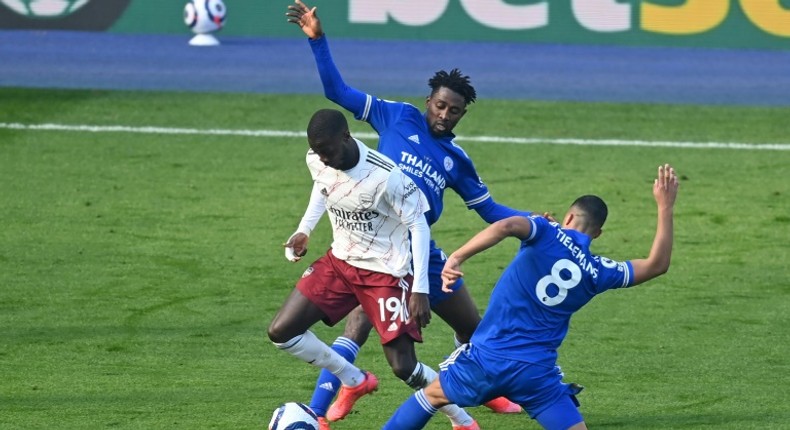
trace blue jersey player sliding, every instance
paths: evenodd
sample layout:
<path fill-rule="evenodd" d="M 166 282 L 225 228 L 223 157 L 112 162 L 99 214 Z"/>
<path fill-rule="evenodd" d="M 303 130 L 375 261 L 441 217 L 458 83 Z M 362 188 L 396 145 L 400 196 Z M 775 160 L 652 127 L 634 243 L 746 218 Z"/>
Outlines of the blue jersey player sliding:
<path fill-rule="evenodd" d="M 475 101 L 476 93 L 466 76 L 456 69 L 437 72 L 429 81 L 431 92 L 427 98 L 424 112 L 411 104 L 380 99 L 348 86 L 343 80 L 333 61 L 328 43 L 315 9 L 297 0 L 287 10 L 288 21 L 298 25 L 307 36 L 315 59 L 326 97 L 354 114 L 355 118 L 369 123 L 379 135 L 378 151 L 395 161 L 403 172 L 410 176 L 427 198 L 431 209 L 425 214 L 429 225 L 435 223 L 442 213 L 444 192 L 448 188 L 453 189 L 464 201 L 467 207 L 476 211 L 486 222 L 490 223 L 524 213 L 494 202 L 485 183 L 480 179 L 470 158 L 454 141 L 453 129 L 467 112 L 467 106 Z M 456 334 L 456 345 L 468 342 L 480 320 L 479 312 L 460 278 L 455 282 L 453 295 L 442 291 L 441 271 L 446 258 L 442 250 L 431 240 L 429 271 L 431 309 L 452 327 Z M 349 315 L 343 335 L 334 342 L 333 349 L 350 361 L 354 361 L 360 347 L 367 339 L 371 326 L 365 315 L 359 309 Z M 327 414 L 327 408 L 339 385 L 336 378 L 328 372 L 321 372 L 310 406 L 320 418 L 322 430 L 329 429 L 326 416 L 333 420 L 341 418 L 332 413 Z M 414 389 L 422 388 L 436 378 L 436 372 L 420 362 L 416 368 L 393 368 L 394 373 Z M 522 409 L 505 398 L 497 398 L 485 403 L 490 408 L 499 413 L 517 413 Z M 455 430 L 475 430 L 478 425 L 467 416 L 450 417 Z M 344 401 L 342 390 L 337 402 Z"/>
<path fill-rule="evenodd" d="M 383 430 L 407 430 L 422 429 L 440 406 L 452 403 L 462 406 L 475 406 L 497 396 L 505 396 L 518 403 L 546 430 L 587 429 L 574 397 L 580 387 L 563 383 L 556 367 L 557 351 L 567 333 L 571 316 L 595 296 L 609 289 L 634 286 L 663 274 L 669 269 L 673 238 L 673 210 L 678 188 L 677 175 L 670 165 L 661 165 L 652 191 L 658 207 L 657 228 L 648 258 L 618 262 L 591 253 L 589 248 L 592 240 L 600 235 L 607 213 L 607 206 L 598 196 L 582 196 L 571 205 L 561 225 L 536 216 L 510 218 L 494 223 L 475 236 L 449 257 L 441 276 L 448 287 L 462 276 L 461 263 L 511 236 L 522 240 L 521 249 L 496 283 L 485 315 L 470 343 L 459 348 L 442 364 L 439 378 L 404 402 L 385 425 Z"/>

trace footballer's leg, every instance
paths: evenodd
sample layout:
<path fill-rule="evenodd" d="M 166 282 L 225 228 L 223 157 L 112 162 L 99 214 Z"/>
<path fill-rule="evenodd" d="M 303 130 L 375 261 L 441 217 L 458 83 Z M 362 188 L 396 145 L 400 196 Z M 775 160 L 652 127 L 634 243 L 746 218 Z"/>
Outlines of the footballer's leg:
<path fill-rule="evenodd" d="M 270 340 L 275 343 L 283 343 L 291 339 L 296 336 L 304 334 L 313 325 L 325 317 L 326 315 L 322 310 L 306 297 L 297 289 L 293 289 L 291 293 L 272 320 L 268 328 L 268 335 Z"/>
<path fill-rule="evenodd" d="M 443 370 L 442 377 L 434 376 L 432 381 L 426 386 L 418 391 L 401 405 L 385 425 L 382 430 L 414 430 L 423 428 L 437 411 L 450 407 L 459 407 L 451 402 L 445 393 L 443 385 L 448 374 L 463 366 L 460 362 L 467 358 L 462 356 L 460 361 L 459 356 L 466 349 L 459 348 L 441 365 Z M 478 378 L 479 374 L 474 374 L 471 378 L 474 382 L 470 383 L 462 378 L 459 382 L 463 389 L 462 393 L 472 397 L 457 397 L 465 404 L 475 405 L 479 404 L 476 400 L 478 395 L 476 382 L 486 378 Z M 473 421 L 470 425 L 454 426 L 454 430 L 479 430 L 477 423 Z"/>
<path fill-rule="evenodd" d="M 407 336 L 402 336 L 384 346 L 384 352 L 396 376 L 401 379 L 410 387 L 418 391 L 418 395 L 422 395 L 422 389 L 432 383 L 437 381 L 438 375 L 433 369 L 417 360 L 412 339 Z M 479 425 L 464 409 L 452 404 L 446 404 L 437 409 L 449 418 L 455 430 L 479 430 Z"/>
<path fill-rule="evenodd" d="M 465 286 L 462 285 L 452 293 L 448 294 L 440 301 L 436 300 L 432 302 L 432 310 L 455 331 L 456 347 L 469 342 L 472 334 L 481 321 L 480 315 L 477 307 Z"/>
<path fill-rule="evenodd" d="M 355 294 L 349 288 L 342 274 L 338 274 L 334 268 L 330 257 L 324 256 L 315 261 L 299 281 L 268 327 L 268 336 L 276 347 L 308 363 L 327 370 L 339 378 L 343 385 L 353 387 L 361 384 L 367 379 L 367 375 L 320 340 L 308 329 L 321 319 L 331 326 L 341 320 L 359 304 Z"/>
<path fill-rule="evenodd" d="M 443 251 L 432 242 L 432 246 L 429 256 L 429 284 L 430 288 L 429 297 L 432 310 L 444 320 L 455 332 L 455 343 L 456 347 L 469 342 L 470 338 L 480 321 L 480 314 L 468 291 L 464 286 L 463 278 L 459 279 L 452 287 L 453 293 L 443 292 L 441 273 L 447 258 Z"/>
<path fill-rule="evenodd" d="M 331 348 L 348 361 L 354 363 L 360 348 L 367 340 L 373 327 L 360 305 L 358 306 L 347 316 L 343 335 L 335 339 Z M 319 374 L 310 403 L 310 408 L 314 411 L 321 421 L 325 421 L 326 413 L 340 386 L 339 379 L 324 368 Z M 325 429 L 329 425 L 322 423 Z"/>
<path fill-rule="evenodd" d="M 395 412 L 382 428 L 382 430 L 411 430 L 422 429 L 442 406 L 448 405 L 450 402 L 436 402 L 425 393 L 434 392 L 437 388 L 441 390 L 438 378 L 425 388 L 418 390 L 414 395 L 409 397 Z"/>
<path fill-rule="evenodd" d="M 343 336 L 354 341 L 358 346 L 362 346 L 367 340 L 373 327 L 373 326 L 361 306 L 357 306 L 346 318 L 346 324 L 344 330 Z"/>
<path fill-rule="evenodd" d="M 570 396 L 564 396 L 534 418 L 544 429 L 551 430 L 565 429 L 572 430 L 587 430 L 586 425 L 576 405 Z"/>
<path fill-rule="evenodd" d="M 316 337 L 309 329 L 313 324 L 326 316 L 316 305 L 309 300 L 298 290 L 294 289 L 289 297 L 269 326 L 268 331 L 269 338 L 277 348 L 285 351 L 307 363 L 326 369 L 336 375 L 347 385 L 357 385 L 364 379 L 365 374 L 339 355 Z"/>
<path fill-rule="evenodd" d="M 452 293 L 447 293 L 442 290 L 441 272 L 446 260 L 446 254 L 432 242 L 432 248 L 430 252 L 429 271 L 431 309 L 444 320 L 455 332 L 454 342 L 456 347 L 469 342 L 472 334 L 480 322 L 480 314 L 466 287 L 462 278 L 454 284 Z M 499 397 L 483 404 L 496 413 L 518 413 L 522 411 L 520 406 L 503 397 Z"/>
<path fill-rule="evenodd" d="M 450 325 L 456 333 L 455 337 L 456 347 L 469 342 L 472 334 L 480 321 L 479 313 L 465 285 L 462 285 L 444 300 L 436 304 L 433 308 L 434 312 Z M 483 405 L 495 412 L 504 414 L 513 413 L 519 413 L 523 410 L 519 405 L 511 401 L 504 397 L 498 397 L 487 402 Z"/>

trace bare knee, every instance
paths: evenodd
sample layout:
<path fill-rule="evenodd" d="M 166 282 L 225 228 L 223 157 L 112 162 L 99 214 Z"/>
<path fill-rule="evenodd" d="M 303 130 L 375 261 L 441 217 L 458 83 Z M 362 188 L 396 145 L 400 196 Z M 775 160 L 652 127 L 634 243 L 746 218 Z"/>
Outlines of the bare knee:
<path fill-rule="evenodd" d="M 473 333 L 462 333 L 456 332 L 455 334 L 455 338 L 458 342 L 459 343 L 463 345 L 469 343 L 471 340 L 471 334 Z"/>
<path fill-rule="evenodd" d="M 270 341 L 276 343 L 283 343 L 286 341 L 282 339 L 282 331 L 278 325 L 276 320 L 273 320 L 268 327 L 267 333 Z"/>
<path fill-rule="evenodd" d="M 391 368 L 395 376 L 405 382 L 410 378 L 414 371 L 416 367 L 417 363 L 409 361 L 397 361 L 393 363 L 391 361 Z"/>
<path fill-rule="evenodd" d="M 396 377 L 406 382 L 410 377 L 417 367 L 418 363 L 414 349 L 413 340 L 404 335 L 387 344 L 384 347 L 384 353 L 391 368 Z"/>
<path fill-rule="evenodd" d="M 274 343 L 284 343 L 302 333 L 295 333 L 284 323 L 280 319 L 276 318 L 270 323 L 267 331 L 269 340 Z"/>
<path fill-rule="evenodd" d="M 303 295 L 298 289 L 294 288 L 290 295 L 270 323 L 267 330 L 269 339 L 275 343 L 284 343 L 292 339 L 297 336 L 304 334 L 312 325 L 326 317 L 326 314 L 316 305 Z"/>

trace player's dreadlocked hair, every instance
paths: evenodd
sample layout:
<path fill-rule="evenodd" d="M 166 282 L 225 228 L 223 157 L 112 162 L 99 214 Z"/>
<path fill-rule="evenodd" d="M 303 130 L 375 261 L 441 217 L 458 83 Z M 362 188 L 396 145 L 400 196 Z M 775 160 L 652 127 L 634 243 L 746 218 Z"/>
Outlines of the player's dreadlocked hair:
<path fill-rule="evenodd" d="M 469 76 L 463 75 L 456 67 L 448 73 L 444 70 L 438 71 L 428 82 L 430 88 L 432 89 L 431 94 L 435 93 L 440 87 L 445 87 L 457 93 L 463 97 L 467 105 L 475 102 L 476 98 L 476 92 L 473 86 L 471 85 Z"/>

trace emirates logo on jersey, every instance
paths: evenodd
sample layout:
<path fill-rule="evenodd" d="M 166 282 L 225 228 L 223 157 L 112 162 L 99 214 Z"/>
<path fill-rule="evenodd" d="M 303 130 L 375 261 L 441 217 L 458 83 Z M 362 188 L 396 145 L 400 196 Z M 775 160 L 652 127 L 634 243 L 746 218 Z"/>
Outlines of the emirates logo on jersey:
<path fill-rule="evenodd" d="M 335 228 L 358 232 L 370 232 L 374 231 L 374 227 L 373 220 L 379 217 L 381 215 L 376 211 L 372 210 L 354 211 L 349 211 L 341 208 L 329 207 L 328 210 L 334 216 L 333 223 Z"/>
<path fill-rule="evenodd" d="M 343 220 L 358 221 L 369 221 L 379 217 L 379 213 L 375 211 L 349 211 L 342 208 L 331 207 L 327 209 L 338 218 Z"/>

